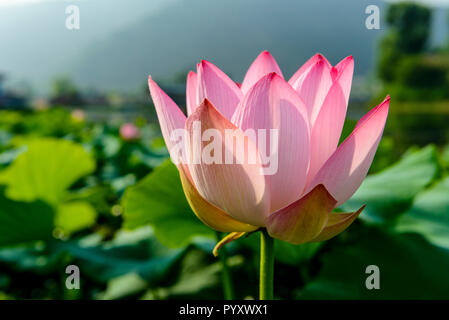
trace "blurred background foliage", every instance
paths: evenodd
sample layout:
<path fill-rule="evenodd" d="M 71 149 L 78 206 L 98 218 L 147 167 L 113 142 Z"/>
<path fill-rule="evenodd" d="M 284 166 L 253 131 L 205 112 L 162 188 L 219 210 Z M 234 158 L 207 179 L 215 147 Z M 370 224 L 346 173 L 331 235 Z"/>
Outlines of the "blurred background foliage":
<path fill-rule="evenodd" d="M 47 98 L 30 99 L 5 93 L 0 101 L 0 299 L 219 299 L 224 297 L 223 274 L 230 271 L 235 298 L 257 298 L 259 234 L 255 233 L 231 243 L 221 251 L 221 259 L 214 258 L 210 252 L 222 235 L 206 227 L 195 218 L 183 194 L 177 170 L 169 160 L 146 88 L 140 88 L 133 94 L 80 89 L 68 75 L 55 78 Z M 387 6 L 385 23 L 389 26 L 378 43 L 376 76 L 367 81 L 377 84 L 365 99 L 351 99 L 342 139 L 352 131 L 358 118 L 388 93 L 392 96 L 391 109 L 384 135 L 369 175 L 355 195 L 339 209 L 352 210 L 368 204 L 363 213 L 348 230 L 330 241 L 296 246 L 276 240 L 275 297 L 281 299 L 434 299 L 449 298 L 449 119 L 449 46 L 431 47 L 429 40 L 433 12 L 423 5 L 403 2 Z M 165 81 L 164 88 L 182 106 L 185 98 L 176 85 L 185 81 L 184 69 Z M 72 264 L 79 266 L 81 273 L 81 290 L 67 290 L 65 268 Z M 378 265 L 381 273 L 381 290 L 366 290 L 366 266 Z M 223 259 L 230 270 L 223 270 Z"/>

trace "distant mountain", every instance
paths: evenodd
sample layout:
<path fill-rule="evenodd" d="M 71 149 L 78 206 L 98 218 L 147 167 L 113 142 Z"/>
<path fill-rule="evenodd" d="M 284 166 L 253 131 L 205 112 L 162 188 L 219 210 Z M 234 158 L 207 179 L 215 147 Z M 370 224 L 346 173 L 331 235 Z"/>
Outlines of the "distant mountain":
<path fill-rule="evenodd" d="M 133 89 L 144 82 L 149 73 L 156 78 L 168 79 L 178 72 L 191 68 L 201 59 L 207 59 L 221 67 L 238 80 L 242 79 L 245 70 L 260 51 L 267 49 L 274 55 L 287 75 L 292 74 L 300 64 L 316 52 L 322 52 L 334 63 L 352 53 L 356 59 L 358 74 L 366 74 L 373 66 L 376 41 L 383 30 L 367 30 L 365 26 L 365 8 L 370 4 L 377 4 L 382 7 L 381 1 L 365 0 L 352 0 L 338 1 L 332 0 L 308 1 L 286 0 L 232 0 L 222 1 L 200 0 L 183 0 L 161 10 L 158 14 L 146 17 L 125 29 L 97 42 L 85 51 L 82 58 L 74 65 L 73 71 L 78 81 L 90 85 L 100 85 L 105 88 Z"/>
<path fill-rule="evenodd" d="M 0 73 L 6 72 L 10 80 L 26 80 L 39 89 L 47 88 L 50 79 L 56 75 L 65 74 L 70 74 L 73 69 L 73 61 L 77 61 L 86 48 L 100 39 L 107 38 L 118 30 L 125 28 L 137 21 L 156 12 L 161 8 L 174 2 L 176 0 L 121 0 L 57 0 L 28 5 L 7 7 L 0 6 Z M 81 27 L 79 31 L 68 31 L 65 26 L 66 15 L 65 10 L 69 4 L 78 5 L 80 9 Z"/>
<path fill-rule="evenodd" d="M 381 20 L 385 5 L 379 0 L 228 0 L 224 1 L 212 0 L 92 0 L 64 1 L 60 0 L 26 7 L 0 8 L 0 72 L 6 71 L 16 79 L 26 79 L 40 89 L 47 89 L 49 82 L 54 75 L 69 74 L 84 88 L 95 87 L 103 89 L 134 90 L 143 86 L 149 73 L 157 79 L 167 80 L 188 69 L 192 69 L 199 60 L 208 59 L 233 76 L 238 81 L 242 80 L 245 70 L 261 50 L 268 49 L 275 56 L 287 76 L 291 75 L 301 63 L 316 52 L 323 52 L 334 64 L 351 53 L 356 59 L 356 75 L 365 75 L 374 69 L 376 42 L 384 31 L 385 25 L 381 23 L 381 30 L 369 30 L 365 28 L 365 7 L 374 4 L 381 8 Z M 81 12 L 81 31 L 69 31 L 65 29 L 65 6 L 69 3 L 79 4 Z M 445 37 L 446 22 L 442 18 L 437 27 L 436 38 Z"/>

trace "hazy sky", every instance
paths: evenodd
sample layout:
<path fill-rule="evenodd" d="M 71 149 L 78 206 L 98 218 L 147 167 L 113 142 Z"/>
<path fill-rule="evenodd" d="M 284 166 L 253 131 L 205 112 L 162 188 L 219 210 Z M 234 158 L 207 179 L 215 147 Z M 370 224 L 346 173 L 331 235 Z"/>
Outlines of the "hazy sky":
<path fill-rule="evenodd" d="M 21 5 L 33 3 L 40 2 L 43 0 L 0 0 L 0 6 L 6 6 Z"/>
<path fill-rule="evenodd" d="M 385 7 L 381 0 L 333 0 L 279 1 L 280 5 L 272 7 L 272 0 L 196 1 L 182 0 L 0 0 L 0 39 L 9 45 L 0 50 L 0 71 L 8 76 L 11 86 L 22 81 L 30 83 L 35 87 L 45 90 L 56 75 L 69 75 L 85 87 L 114 88 L 135 88 L 142 79 L 147 77 L 146 70 L 163 79 L 168 79 L 177 72 L 183 71 L 199 58 L 206 58 L 223 67 L 235 77 L 242 78 L 241 66 L 247 66 L 259 51 L 269 48 L 288 72 L 294 72 L 297 61 L 304 61 L 315 52 L 324 50 L 335 63 L 345 55 L 354 54 L 358 56 L 358 70 L 360 75 L 368 74 L 373 68 L 375 58 L 376 42 L 382 31 L 370 31 L 364 29 L 365 5 L 374 4 Z M 65 27 L 65 6 L 69 4 L 79 4 L 82 9 L 82 29 L 75 32 L 68 32 Z M 432 44 L 442 44 L 447 42 L 447 10 L 436 10 Z M 221 49 L 239 43 L 232 55 Z M 341 7 L 352 14 L 334 14 Z M 168 10 L 163 10 L 170 2 L 180 2 Z M 326 3 L 330 10 L 322 10 L 320 3 Z M 316 30 L 310 34 L 306 29 L 313 25 Z M 230 35 L 235 35 L 237 41 L 227 41 Z M 427 0 L 448 4 L 449 0 Z M 237 56 L 243 61 L 238 64 L 234 63 Z M 205 24 L 212 27 L 213 31 L 203 28 Z M 275 19 L 270 19 L 275 7 Z M 256 8 L 252 8 L 253 4 L 261 2 Z M 221 11 L 228 12 L 224 18 Z M 179 48 L 185 48 L 180 55 Z M 205 21 L 203 13 L 207 13 Z"/>
<path fill-rule="evenodd" d="M 75 3 L 84 0 L 0 0 L 0 7 L 3 6 L 11 7 L 12 6 L 20 6 L 34 4 L 43 2 L 47 2 L 54 1 Z"/>
<path fill-rule="evenodd" d="M 0 0 L 0 6 L 11 6 L 24 5 L 42 2 L 47 1 L 56 1 L 54 0 Z M 440 7 L 449 7 L 449 0 L 415 0 L 415 2 L 419 2 L 428 5 Z M 385 0 L 383 1 L 390 2 L 395 2 L 406 1 L 404 0 Z M 72 0 L 69 2 L 75 2 L 80 0 Z M 64 0 L 68 2 L 70 1 L 68 0 Z"/>
<path fill-rule="evenodd" d="M 55 1 L 53 0 L 0 0 L 0 6 L 8 6 L 19 5 L 23 5 L 41 2 L 48 1 Z M 416 2 L 420 2 L 424 4 L 445 7 L 449 6 L 449 0 L 415 0 Z M 386 0 L 386 2 L 394 2 L 403 1 L 405 0 Z M 76 1 L 78 0 L 72 0 L 73 1 L 71 2 Z"/>
<path fill-rule="evenodd" d="M 3 6 L 19 6 L 33 4 L 41 2 L 55 1 L 53 0 L 0 0 L 0 7 Z M 78 0 L 72 0 L 72 2 L 76 2 Z"/>

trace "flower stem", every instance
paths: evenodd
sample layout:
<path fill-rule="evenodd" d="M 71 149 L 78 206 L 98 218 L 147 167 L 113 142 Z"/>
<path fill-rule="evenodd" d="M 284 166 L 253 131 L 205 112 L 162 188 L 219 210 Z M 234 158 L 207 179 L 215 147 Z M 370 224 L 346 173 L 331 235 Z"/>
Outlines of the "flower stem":
<path fill-rule="evenodd" d="M 270 237 L 264 228 L 261 233 L 260 252 L 260 289 L 259 296 L 260 300 L 273 300 L 273 291 L 274 269 L 274 239 Z"/>
<path fill-rule="evenodd" d="M 225 247 L 222 247 L 220 250 L 219 257 L 221 265 L 222 273 L 222 281 L 224 297 L 225 300 L 232 300 L 235 298 L 234 295 L 234 290 L 232 281 L 231 270 L 230 270 L 227 262 L 228 256 L 227 251 Z M 221 241 L 221 233 L 217 231 L 217 239 Z"/>

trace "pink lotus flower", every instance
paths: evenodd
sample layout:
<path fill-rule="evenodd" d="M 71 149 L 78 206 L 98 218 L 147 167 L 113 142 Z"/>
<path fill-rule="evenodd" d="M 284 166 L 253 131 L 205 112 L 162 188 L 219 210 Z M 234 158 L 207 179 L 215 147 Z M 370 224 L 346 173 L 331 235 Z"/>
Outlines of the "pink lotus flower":
<path fill-rule="evenodd" d="M 227 129 L 232 129 L 244 138 L 246 129 L 278 129 L 278 171 L 272 175 L 260 175 L 260 164 L 182 164 L 178 166 L 185 194 L 194 212 L 201 221 L 212 228 L 224 232 L 250 232 L 264 226 L 272 237 L 296 244 L 329 239 L 346 229 L 362 211 L 363 207 L 353 213 L 331 213 L 334 209 L 349 199 L 359 187 L 368 172 L 382 135 L 389 108 L 389 97 L 363 117 L 345 141 L 338 145 L 344 122 L 351 88 L 354 64 L 353 57 L 347 57 L 334 67 L 320 54 L 313 56 L 287 82 L 274 58 L 265 50 L 257 58 L 250 67 L 241 85 L 237 84 L 211 62 L 203 61 L 197 66 L 197 73 L 190 72 L 187 81 L 187 118 L 174 102 L 149 77 L 149 86 L 167 147 L 170 151 L 174 144 L 169 138 L 175 129 L 184 129 L 192 133 L 194 121 L 201 121 L 201 131 L 213 128 L 223 133 Z M 242 157 L 236 151 L 235 158 Z"/>
<path fill-rule="evenodd" d="M 134 124 L 130 123 L 125 123 L 121 125 L 120 130 L 120 135 L 123 140 L 128 141 L 134 141 L 140 138 L 140 130 Z"/>
<path fill-rule="evenodd" d="M 82 122 L 86 119 L 86 115 L 84 110 L 80 109 L 74 109 L 71 113 L 71 115 L 72 119 L 76 122 Z"/>

